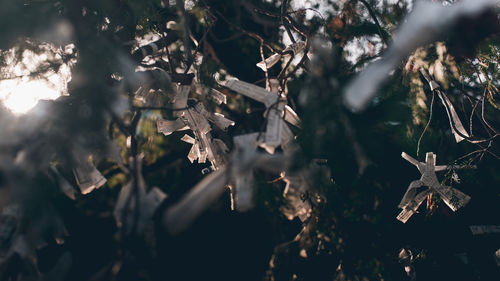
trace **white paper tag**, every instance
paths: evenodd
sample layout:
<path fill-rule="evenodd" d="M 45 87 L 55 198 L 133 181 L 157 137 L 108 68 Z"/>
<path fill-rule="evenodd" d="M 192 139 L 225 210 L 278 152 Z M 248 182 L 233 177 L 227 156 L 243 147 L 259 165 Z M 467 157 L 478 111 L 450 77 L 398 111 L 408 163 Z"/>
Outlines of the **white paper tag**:
<path fill-rule="evenodd" d="M 454 188 L 441 186 L 436 175 L 436 170 L 445 170 L 447 166 L 436 166 L 436 157 L 434 153 L 430 152 L 426 153 L 426 162 L 420 162 L 403 152 L 402 157 L 417 167 L 421 174 L 421 179 L 411 182 L 405 194 L 398 207 L 404 209 L 398 216 L 398 220 L 406 222 L 417 209 L 420 204 L 425 200 L 425 197 L 418 197 L 427 194 L 425 193 L 437 192 L 448 207 L 454 211 L 456 211 L 467 204 L 471 199 L 469 196 Z M 417 190 L 420 186 L 425 186 L 429 189 L 416 195 Z"/>
<path fill-rule="evenodd" d="M 251 172 L 244 173 L 235 177 L 235 185 L 234 187 L 236 195 L 235 199 L 235 206 L 236 210 L 242 212 L 250 210 L 253 206 L 253 191 L 254 177 L 253 172 L 249 171 Z"/>
<path fill-rule="evenodd" d="M 295 112 L 290 106 L 286 105 L 285 106 L 284 119 L 290 124 L 300 128 L 301 121 L 297 114 Z"/>
<path fill-rule="evenodd" d="M 227 104 L 226 95 L 215 89 L 211 89 L 209 92 L 210 97 L 218 104 Z"/>
<path fill-rule="evenodd" d="M 469 135 L 465 129 L 452 104 L 448 98 L 443 92 L 439 91 L 438 90 L 438 95 L 446 109 L 449 118 L 451 130 L 455 137 L 457 143 L 465 139 L 460 135 L 463 135 L 467 137 L 469 137 Z M 458 134 L 455 130 L 456 127 L 457 130 L 460 134 Z M 455 127 L 454 129 L 453 123 Z"/>
<path fill-rule="evenodd" d="M 281 144 L 281 135 L 283 123 L 283 110 L 285 105 L 284 102 L 280 102 L 275 106 L 271 107 L 268 112 L 267 119 L 266 130 L 264 136 L 264 140 L 261 145 L 263 148 L 271 154 L 274 154 L 275 148 Z"/>
<path fill-rule="evenodd" d="M 187 108 L 187 103 L 190 91 L 191 91 L 191 87 L 189 84 L 188 86 L 184 85 L 178 87 L 177 93 L 174 98 L 174 108 L 178 110 L 174 112 L 174 116 L 175 115 L 179 117 L 184 115 L 184 110 L 180 110 L 180 109 Z"/>
<path fill-rule="evenodd" d="M 87 194 L 96 189 L 97 189 L 106 183 L 106 179 L 95 167 L 88 159 L 83 159 L 73 171 L 77 184 L 80 189 L 82 194 Z"/>
<path fill-rule="evenodd" d="M 500 225 L 471 225 L 469 227 L 473 235 L 491 234 L 496 233 L 500 233 Z"/>
<path fill-rule="evenodd" d="M 171 134 L 176 131 L 180 131 L 190 129 L 186 125 L 182 119 L 179 118 L 175 120 L 167 120 L 161 119 L 157 120 L 156 124 L 157 126 L 157 130 L 159 133 L 163 133 L 166 137 L 167 136 Z"/>
<path fill-rule="evenodd" d="M 225 86 L 230 89 L 261 103 L 265 104 L 266 107 L 269 107 L 278 101 L 278 94 L 270 92 L 261 87 L 243 81 L 237 80 L 229 80 Z"/>

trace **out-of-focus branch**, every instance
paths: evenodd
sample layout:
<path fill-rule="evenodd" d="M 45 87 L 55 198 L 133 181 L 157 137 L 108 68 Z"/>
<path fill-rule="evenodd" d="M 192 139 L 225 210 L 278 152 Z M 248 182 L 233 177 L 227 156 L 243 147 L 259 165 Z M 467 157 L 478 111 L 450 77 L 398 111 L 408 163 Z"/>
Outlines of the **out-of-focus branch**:
<path fill-rule="evenodd" d="M 386 33 L 384 33 L 382 28 L 380 24 L 374 11 L 370 5 L 366 0 L 360 0 L 358 1 L 362 2 L 367 9 L 370 15 L 374 21 L 377 28 L 380 36 L 382 40 L 387 47 L 388 44 L 388 38 L 386 38 Z"/>
<path fill-rule="evenodd" d="M 143 60 L 146 56 L 151 55 L 157 51 L 161 49 L 166 48 L 171 44 L 178 40 L 180 38 L 179 37 L 175 31 L 172 31 L 168 32 L 167 36 L 141 47 L 131 54 L 134 61 L 139 62 Z M 171 63 L 170 60 L 169 63 Z"/>
<path fill-rule="evenodd" d="M 258 41 L 263 43 L 263 45 L 271 51 L 274 52 L 278 52 L 278 51 L 264 40 L 261 36 L 255 33 L 247 31 L 236 25 L 227 19 L 223 14 L 218 11 L 216 11 L 216 14 L 228 24 L 232 27 L 246 35 L 257 40 Z"/>
<path fill-rule="evenodd" d="M 184 0 L 176 0 L 176 4 L 179 18 L 181 18 L 182 19 L 184 35 L 184 48 L 186 56 L 186 61 L 187 68 L 188 70 L 193 61 L 193 56 L 191 52 L 190 37 L 191 39 L 191 32 L 189 24 L 189 19 L 186 13 Z"/>
<path fill-rule="evenodd" d="M 192 73 L 185 73 L 187 74 L 179 73 L 168 73 L 172 82 L 174 83 L 178 83 L 182 85 L 191 85 L 192 81 L 193 80 L 195 75 Z M 139 71 L 139 72 L 144 74 L 151 78 L 152 80 L 154 79 L 149 72 L 150 71 Z M 156 66 L 160 68 L 161 68 L 161 66 L 156 64 L 152 66 Z"/>
<path fill-rule="evenodd" d="M 289 24 L 288 20 L 285 24 L 284 19 L 286 15 L 287 5 L 288 1 L 286 0 L 284 0 L 282 1 L 280 19 L 281 21 L 281 25 L 283 25 L 290 39 L 293 43 L 296 43 L 296 41 L 294 38 L 293 34 L 292 34 L 288 25 Z"/>

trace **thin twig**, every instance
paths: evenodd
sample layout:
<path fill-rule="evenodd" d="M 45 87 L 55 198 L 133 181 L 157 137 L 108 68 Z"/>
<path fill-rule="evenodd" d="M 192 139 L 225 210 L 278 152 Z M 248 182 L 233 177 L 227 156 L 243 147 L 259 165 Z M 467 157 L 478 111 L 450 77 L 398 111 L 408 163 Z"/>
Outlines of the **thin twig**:
<path fill-rule="evenodd" d="M 476 144 L 484 142 L 487 142 L 493 139 L 499 135 L 497 134 L 486 139 L 474 139 L 461 133 L 456 126 L 455 122 L 451 116 L 452 116 L 451 111 L 452 113 L 450 106 L 445 102 L 443 102 L 446 111 L 449 116 L 451 126 L 454 133 L 455 133 L 470 143 L 474 143 Z M 420 71 L 426 82 L 430 84 L 433 80 L 426 71 L 422 68 L 421 67 Z M 443 99 L 445 98 L 443 96 L 446 94 L 443 92 L 438 88 L 437 88 L 432 91 L 436 91 L 437 94 Z M 483 102 L 484 104 L 484 100 L 483 98 Z"/>
<path fill-rule="evenodd" d="M 221 18 L 229 25 L 237 30 L 250 37 L 260 42 L 263 42 L 263 45 L 271 51 L 271 52 L 276 53 L 276 52 L 279 53 L 279 51 L 278 51 L 264 40 L 261 36 L 255 33 L 247 31 L 240 27 L 236 25 L 227 19 L 223 14 L 218 11 L 216 11 L 216 14 Z"/>
<path fill-rule="evenodd" d="M 433 91 L 429 113 L 429 118 L 427 123 L 425 127 L 418 140 L 417 145 L 417 150 L 416 152 L 417 158 L 419 157 L 420 145 L 422 139 L 431 122 L 433 113 L 433 106 L 435 98 L 435 94 Z"/>
<path fill-rule="evenodd" d="M 269 78 L 268 71 L 267 63 L 265 59 L 263 48 L 263 42 L 261 42 L 260 47 L 260 53 L 262 61 L 264 61 L 265 65 L 264 73 L 265 73 L 266 88 L 270 88 L 271 87 Z"/>
<path fill-rule="evenodd" d="M 189 109 L 190 107 L 179 108 L 175 108 L 166 106 L 133 106 L 133 109 L 140 110 L 162 110 L 177 111 L 181 111 Z"/>
<path fill-rule="evenodd" d="M 469 120 L 470 124 L 469 122 L 469 133 L 472 137 L 473 135 L 473 117 L 476 111 L 476 109 L 479 103 L 479 101 L 476 101 L 473 106 Z"/>
<path fill-rule="evenodd" d="M 288 0 L 283 0 L 282 3 L 281 8 L 281 12 L 280 17 L 281 25 L 283 25 L 292 43 L 296 43 L 296 41 L 288 25 L 289 24 L 288 21 L 285 25 L 284 19 L 286 15 L 287 5 Z"/>

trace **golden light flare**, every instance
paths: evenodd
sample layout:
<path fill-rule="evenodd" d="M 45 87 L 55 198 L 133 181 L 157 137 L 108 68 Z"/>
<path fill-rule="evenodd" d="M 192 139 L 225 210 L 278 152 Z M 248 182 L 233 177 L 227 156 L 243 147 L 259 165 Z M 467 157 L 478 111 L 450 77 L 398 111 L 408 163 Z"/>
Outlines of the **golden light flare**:
<path fill-rule="evenodd" d="M 21 81 L 19 80 L 8 80 L 0 82 L 0 97 L 5 107 L 15 114 L 24 114 L 34 107 L 40 99 L 55 99 L 61 95 L 60 91 L 46 81 L 42 80 Z"/>
<path fill-rule="evenodd" d="M 63 64 L 58 68 L 57 72 L 50 70 L 38 76 L 29 75 L 37 71 L 38 67 L 43 64 L 50 58 L 60 59 L 60 55 L 52 52 L 49 48 L 46 53 L 36 54 L 26 49 L 22 55 L 22 60 L 15 62 L 13 49 L 6 57 L 7 66 L 1 69 L 3 76 L 7 76 L 7 79 L 0 80 L 0 101 L 8 110 L 17 115 L 24 114 L 31 110 L 40 100 L 55 99 L 62 95 L 67 94 L 67 84 L 71 78 L 70 67 L 68 64 Z M 65 53 L 73 52 L 70 47 Z"/>

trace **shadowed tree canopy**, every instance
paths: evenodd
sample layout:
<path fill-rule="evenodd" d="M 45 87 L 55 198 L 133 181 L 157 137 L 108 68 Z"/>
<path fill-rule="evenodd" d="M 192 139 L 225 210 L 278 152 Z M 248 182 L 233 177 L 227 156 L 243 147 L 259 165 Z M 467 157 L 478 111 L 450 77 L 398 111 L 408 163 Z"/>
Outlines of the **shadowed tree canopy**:
<path fill-rule="evenodd" d="M 218 0 L 0 0 L 0 227 L 0 280 L 298 280 L 497 280 L 500 276 L 500 93 L 499 0 L 337 0 Z"/>

